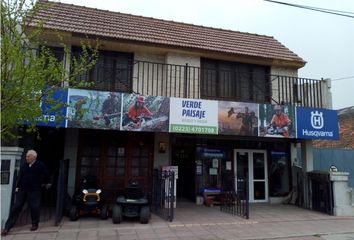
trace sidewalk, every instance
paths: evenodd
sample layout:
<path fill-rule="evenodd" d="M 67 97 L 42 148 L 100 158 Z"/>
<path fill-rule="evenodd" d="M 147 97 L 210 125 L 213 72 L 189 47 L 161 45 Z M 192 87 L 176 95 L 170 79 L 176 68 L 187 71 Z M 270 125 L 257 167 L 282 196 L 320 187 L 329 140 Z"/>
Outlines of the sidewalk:
<path fill-rule="evenodd" d="M 294 206 L 284 205 L 257 204 L 251 206 L 251 215 L 249 220 L 245 219 L 221 212 L 215 207 L 211 208 L 189 204 L 180 204 L 176 210 L 175 220 L 172 222 L 167 222 L 153 214 L 149 223 L 145 225 L 133 220 L 126 220 L 120 224 L 115 225 L 111 223 L 111 219 L 105 220 L 101 220 L 94 218 L 82 218 L 78 221 L 72 223 L 65 218 L 60 226 L 54 227 L 52 223 L 41 223 L 38 231 L 34 233 L 29 231 L 29 225 L 13 229 L 8 236 L 2 238 L 5 240 L 28 239 L 85 240 L 94 240 L 99 239 L 110 240 L 117 239 L 121 240 L 144 239 L 179 240 L 208 239 L 218 240 L 239 239 L 269 239 L 314 240 L 339 240 L 354 239 L 354 217 L 335 217 L 299 208 Z"/>

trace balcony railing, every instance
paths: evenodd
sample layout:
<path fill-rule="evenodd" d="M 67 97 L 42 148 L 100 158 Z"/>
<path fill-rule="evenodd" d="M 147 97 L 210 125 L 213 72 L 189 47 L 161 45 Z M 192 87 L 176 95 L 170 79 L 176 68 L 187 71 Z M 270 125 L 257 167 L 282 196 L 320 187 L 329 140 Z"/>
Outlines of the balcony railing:
<path fill-rule="evenodd" d="M 323 85 L 324 81 L 319 80 L 276 75 L 268 75 L 252 72 L 236 72 L 213 69 L 208 69 L 186 65 L 178 65 L 140 61 L 134 61 L 133 64 L 120 65 L 114 68 L 100 67 L 96 67 L 94 73 L 88 74 L 90 79 L 95 79 L 95 89 L 125 92 L 133 92 L 146 95 L 201 99 L 247 102 L 281 104 L 285 104 L 308 107 L 322 107 L 323 97 Z"/>

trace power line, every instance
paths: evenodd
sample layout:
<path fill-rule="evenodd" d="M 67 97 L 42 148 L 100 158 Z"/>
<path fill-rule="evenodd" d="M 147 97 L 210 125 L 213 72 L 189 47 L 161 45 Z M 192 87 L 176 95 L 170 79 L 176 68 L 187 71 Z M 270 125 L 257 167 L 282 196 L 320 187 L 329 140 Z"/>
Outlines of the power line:
<path fill-rule="evenodd" d="M 340 16 L 354 18 L 354 12 L 342 11 L 329 9 L 314 7 L 302 5 L 288 3 L 271 0 L 265 0 L 263 1 L 289 6 L 305 9 L 315 11 L 331 14 Z M 347 14 L 344 14 L 345 13 Z"/>
<path fill-rule="evenodd" d="M 344 77 L 335 79 L 331 79 L 332 83 L 334 81 L 337 81 L 349 79 L 354 79 L 354 76 L 347 76 L 349 77 Z"/>

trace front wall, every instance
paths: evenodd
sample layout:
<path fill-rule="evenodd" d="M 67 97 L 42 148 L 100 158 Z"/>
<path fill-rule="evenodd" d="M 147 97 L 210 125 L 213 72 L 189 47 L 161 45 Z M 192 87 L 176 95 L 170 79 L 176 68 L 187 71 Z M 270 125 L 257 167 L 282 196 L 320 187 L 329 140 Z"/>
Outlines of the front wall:
<path fill-rule="evenodd" d="M 195 67 L 199 68 L 200 66 L 200 57 L 198 56 L 186 55 L 170 52 L 166 54 L 166 64 L 178 65 L 185 66 L 187 63 L 189 67 Z M 178 81 L 175 87 L 175 88 L 180 90 L 180 92 L 177 96 L 182 97 L 192 98 L 192 96 L 195 96 L 196 98 L 200 98 L 200 92 L 198 91 L 199 87 L 199 83 L 198 79 L 200 79 L 198 76 L 194 82 L 193 80 L 188 83 L 189 85 L 189 89 L 194 89 L 189 93 L 188 97 L 183 95 L 184 90 L 184 86 L 177 84 L 179 83 Z M 185 73 L 184 69 L 181 69 L 180 73 L 183 77 Z M 167 74 L 175 75 L 174 74 L 174 72 L 170 73 Z"/>
<path fill-rule="evenodd" d="M 297 77 L 298 75 L 297 69 L 295 69 L 279 67 L 272 66 L 270 74 L 273 75 L 288 76 L 293 77 Z M 278 83 L 279 85 L 278 79 L 274 78 L 271 78 L 272 94 L 272 104 L 276 104 L 276 103 L 273 99 L 277 100 L 278 98 L 279 100 L 278 89 Z M 284 99 L 285 102 L 289 102 L 292 100 L 290 99 Z"/>
<path fill-rule="evenodd" d="M 165 56 L 162 54 L 158 54 L 142 52 L 134 52 L 134 61 L 142 61 L 158 63 L 165 63 Z M 145 92 L 139 92 L 142 94 L 147 94 L 148 86 L 149 82 L 147 81 L 140 81 L 138 82 L 134 77 L 133 80 L 133 91 L 138 93 L 138 89 L 143 89 L 147 91 Z M 157 67 L 152 71 L 151 69 L 149 72 L 149 76 L 148 76 L 151 80 L 151 75 L 153 74 L 157 75 L 157 72 L 162 72 L 161 65 L 158 65 L 158 69 Z M 134 71 L 133 76 L 138 76 L 138 72 L 139 68 L 135 67 L 134 66 Z M 157 79 L 152 80 L 154 81 L 153 85 L 157 86 Z M 146 71 L 145 75 L 147 76 L 148 74 Z"/>

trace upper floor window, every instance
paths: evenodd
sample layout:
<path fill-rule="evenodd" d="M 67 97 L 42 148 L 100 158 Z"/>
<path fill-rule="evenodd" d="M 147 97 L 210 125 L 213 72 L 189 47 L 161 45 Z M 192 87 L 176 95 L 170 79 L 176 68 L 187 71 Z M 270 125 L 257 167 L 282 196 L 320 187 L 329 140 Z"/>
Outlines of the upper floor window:
<path fill-rule="evenodd" d="M 89 88 L 103 91 L 126 92 L 130 92 L 132 89 L 132 71 L 133 53 L 127 53 L 108 51 L 99 51 L 97 62 L 93 68 L 85 72 L 77 77 L 81 80 L 89 81 L 93 83 L 92 87 Z M 77 57 L 81 54 L 81 49 L 78 47 L 72 47 L 72 54 Z"/>
<path fill-rule="evenodd" d="M 53 55 L 56 59 L 59 62 L 63 61 L 64 57 L 64 48 L 60 47 L 48 47 L 48 48 Z"/>
<path fill-rule="evenodd" d="M 206 59 L 201 59 L 201 97 L 205 99 L 216 99 L 229 101 L 252 102 L 260 102 L 258 103 L 270 102 L 271 95 L 269 75 L 270 68 L 268 66 L 264 66 L 231 62 Z"/>

